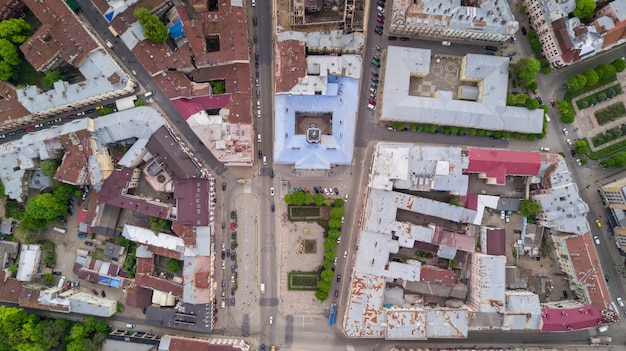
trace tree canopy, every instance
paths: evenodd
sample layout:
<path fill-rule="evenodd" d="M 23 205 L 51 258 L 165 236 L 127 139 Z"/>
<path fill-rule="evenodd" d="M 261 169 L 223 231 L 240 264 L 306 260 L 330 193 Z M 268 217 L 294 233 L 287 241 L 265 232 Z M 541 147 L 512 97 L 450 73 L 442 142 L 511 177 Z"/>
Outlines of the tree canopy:
<path fill-rule="evenodd" d="M 625 60 L 622 58 L 618 58 L 612 62 L 612 64 L 616 70 L 616 72 L 621 72 L 625 70 L 626 68 L 626 60 Z"/>
<path fill-rule="evenodd" d="M 58 81 L 63 79 L 59 71 L 57 70 L 53 70 L 48 72 L 47 72 L 43 79 L 42 80 L 42 84 L 48 88 L 52 88 L 54 85 L 54 83 Z"/>
<path fill-rule="evenodd" d="M 576 7 L 573 12 L 573 15 L 581 19 L 581 20 L 588 19 L 592 18 L 594 14 L 596 7 L 596 2 L 593 0 L 576 0 Z"/>
<path fill-rule="evenodd" d="M 532 200 L 522 200 L 520 204 L 520 211 L 522 215 L 528 218 L 532 218 L 541 211 L 541 205 L 538 203 Z"/>
<path fill-rule="evenodd" d="M 170 259 L 166 264 L 166 268 L 171 272 L 175 273 L 179 271 L 180 269 L 180 263 L 178 260 L 174 259 Z"/>
<path fill-rule="evenodd" d="M 586 78 L 586 86 L 592 86 L 598 83 L 599 77 L 596 71 L 592 69 L 589 69 L 583 73 Z"/>
<path fill-rule="evenodd" d="M 49 160 L 45 160 L 41 161 L 40 166 L 43 175 L 50 177 L 53 177 L 59 165 L 58 161 L 53 159 L 47 159 Z"/>
<path fill-rule="evenodd" d="M 535 59 L 531 57 L 524 57 L 516 63 L 512 65 L 511 64 L 512 72 L 519 79 L 519 84 L 526 87 L 530 85 L 534 80 L 540 69 L 540 63 Z"/>
<path fill-rule="evenodd" d="M 12 78 L 16 71 L 12 68 L 22 61 L 18 47 L 29 38 L 32 33 L 30 25 L 23 18 L 13 18 L 0 22 L 0 80 L 6 81 Z"/>
<path fill-rule="evenodd" d="M 135 10 L 134 13 L 135 17 L 137 17 L 144 30 L 144 34 L 146 38 L 155 42 L 160 43 L 164 43 L 168 38 L 168 31 L 164 23 L 160 20 L 158 16 L 151 14 L 146 8 L 140 7 Z"/>

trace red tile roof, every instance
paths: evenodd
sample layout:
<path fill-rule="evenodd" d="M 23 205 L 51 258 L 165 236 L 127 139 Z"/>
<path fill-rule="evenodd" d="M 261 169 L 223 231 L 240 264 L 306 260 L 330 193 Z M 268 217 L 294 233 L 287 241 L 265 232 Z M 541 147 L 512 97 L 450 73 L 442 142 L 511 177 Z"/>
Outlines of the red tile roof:
<path fill-rule="evenodd" d="M 151 305 L 152 294 L 152 290 L 140 287 L 134 284 L 132 284 L 126 291 L 126 304 L 130 306 L 137 307 L 147 307 Z"/>
<path fill-rule="evenodd" d="M 209 223 L 209 180 L 200 178 L 175 178 L 171 180 L 174 188 L 173 196 L 176 200 L 177 214 L 176 222 L 177 221 L 187 225 L 200 226 L 207 226 Z"/>
<path fill-rule="evenodd" d="M 172 231 L 181 238 L 182 238 L 186 246 L 196 246 L 196 235 L 195 226 L 188 226 L 176 221 L 172 222 Z"/>
<path fill-rule="evenodd" d="M 459 250 L 467 252 L 475 252 L 475 237 L 473 237 L 444 230 L 443 227 L 437 226 L 434 231 L 432 243 L 441 246 L 445 246 L 458 249 Z"/>
<path fill-rule="evenodd" d="M 572 43 L 568 31 L 567 26 L 565 23 L 565 18 L 561 18 L 561 19 L 554 21 L 552 25 L 556 40 L 558 44 L 561 51 L 561 60 L 567 64 L 570 64 L 579 60 L 580 60 L 580 49 L 576 49 Z"/>
<path fill-rule="evenodd" d="M 151 216 L 164 219 L 169 219 L 171 209 L 169 205 L 165 203 L 151 201 L 127 193 L 134 168 L 125 168 L 119 169 L 115 169 L 103 183 L 99 196 L 99 202 L 108 205 L 131 210 L 137 212 Z"/>
<path fill-rule="evenodd" d="M 180 112 L 184 119 L 187 119 L 193 115 L 206 109 L 220 109 L 225 107 L 231 98 L 231 94 L 223 94 L 219 95 L 200 96 L 192 98 L 183 98 L 172 100 L 172 102 L 179 112 Z"/>
<path fill-rule="evenodd" d="M 503 256 L 506 255 L 506 235 L 504 229 L 499 228 L 497 229 L 487 229 L 486 232 L 487 235 L 486 238 L 487 245 L 486 252 L 489 255 Z"/>
<path fill-rule="evenodd" d="M 77 16 L 73 13 L 64 1 L 48 1 L 24 0 L 24 2 L 42 24 L 38 31 L 31 36 L 20 48 L 26 58 L 37 71 L 42 70 L 59 57 L 68 64 L 79 67 L 90 52 L 98 48 L 97 44 L 78 20 Z"/>
<path fill-rule="evenodd" d="M 89 141 L 90 133 L 85 130 L 79 131 L 60 136 L 59 140 L 62 146 L 65 150 L 61 164 L 55 172 L 54 179 L 58 180 L 62 182 L 74 185 L 85 185 L 90 184 L 89 164 L 88 160 L 92 152 L 91 145 Z"/>
<path fill-rule="evenodd" d="M 277 42 L 275 54 L 277 55 L 276 64 L 276 93 L 282 93 L 290 91 L 298 82 L 299 78 L 302 78 L 306 76 L 306 50 L 304 42 L 296 40 L 286 40 Z"/>
<path fill-rule="evenodd" d="M 168 343 L 169 347 L 166 349 L 169 351 L 188 351 L 192 350 L 213 351 L 238 351 L 243 350 L 248 348 L 236 347 L 231 345 L 225 344 L 217 344 L 210 340 L 206 339 L 194 338 L 179 336 L 168 335 L 172 340 Z"/>
<path fill-rule="evenodd" d="M 469 151 L 469 164 L 466 171 L 470 173 L 484 173 L 488 177 L 496 180 L 496 184 L 504 185 L 506 180 L 506 175 L 524 175 L 533 176 L 538 174 L 541 162 L 540 155 L 538 152 L 532 152 L 514 151 L 495 149 L 481 149 L 471 148 Z"/>
<path fill-rule="evenodd" d="M 6 271 L 0 271 L 0 301 L 4 302 L 17 303 L 19 302 L 19 295 L 21 290 L 24 283 L 13 278 L 6 278 Z"/>
<path fill-rule="evenodd" d="M 586 233 L 582 235 L 575 235 L 568 237 L 565 241 L 570 257 L 576 278 L 585 286 L 592 304 L 600 309 L 605 309 L 609 308 L 611 300 L 604 278 L 601 265 L 590 233 Z"/>
<path fill-rule="evenodd" d="M 613 45 L 617 42 L 621 40 L 626 39 L 626 20 L 621 22 L 617 23 L 617 25 L 609 30 L 607 32 L 603 37 L 603 48 Z"/>
<path fill-rule="evenodd" d="M 437 283 L 450 286 L 456 284 L 456 275 L 453 271 L 430 266 L 422 266 L 420 273 L 420 282 L 430 282 Z"/>
<path fill-rule="evenodd" d="M 30 114 L 17 99 L 17 93 L 14 86 L 9 83 L 0 81 L 0 96 L 2 97 L 0 100 L 0 126 L 9 128 L 17 126 L 17 123 L 21 117 L 24 117 Z"/>
<path fill-rule="evenodd" d="M 86 223 L 85 220 L 87 216 L 87 211 L 84 209 L 82 209 L 78 212 L 77 217 L 77 222 L 82 223 Z"/>
<path fill-rule="evenodd" d="M 561 308 L 557 309 L 547 308 L 542 308 L 542 319 L 543 323 L 541 331 L 544 332 L 563 332 L 584 329 L 594 327 L 602 323 L 603 319 L 600 309 L 592 305 L 587 305 L 580 308 Z"/>
<path fill-rule="evenodd" d="M 183 297 L 183 286 L 172 281 L 158 278 L 153 276 L 154 271 L 153 266 L 154 264 L 153 259 L 147 258 L 137 258 L 135 282 L 138 286 L 169 293 L 177 297 Z"/>

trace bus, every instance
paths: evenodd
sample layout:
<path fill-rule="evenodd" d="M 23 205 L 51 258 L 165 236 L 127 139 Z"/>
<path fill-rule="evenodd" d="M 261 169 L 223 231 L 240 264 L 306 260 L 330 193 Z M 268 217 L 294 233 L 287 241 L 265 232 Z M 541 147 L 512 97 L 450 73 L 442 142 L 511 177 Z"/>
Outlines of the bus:
<path fill-rule="evenodd" d="M 336 304 L 333 303 L 331 306 L 331 309 L 329 319 L 329 325 L 333 325 L 334 324 L 337 310 Z"/>

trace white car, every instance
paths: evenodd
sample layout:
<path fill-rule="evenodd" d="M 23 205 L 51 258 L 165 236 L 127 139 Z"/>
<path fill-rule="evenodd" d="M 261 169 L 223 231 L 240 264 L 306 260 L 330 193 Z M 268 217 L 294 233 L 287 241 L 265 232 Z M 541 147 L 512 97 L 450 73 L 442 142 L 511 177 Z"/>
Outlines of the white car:
<path fill-rule="evenodd" d="M 594 236 L 593 238 L 596 245 L 600 245 L 600 241 L 598 236 Z"/>
<path fill-rule="evenodd" d="M 270 325 L 274 324 L 273 323 L 273 317 L 271 316 L 270 315 L 269 320 Z"/>
<path fill-rule="evenodd" d="M 257 138 L 258 143 L 261 143 L 262 141 L 262 137 L 260 133 L 259 135 L 258 133 Z"/>
<path fill-rule="evenodd" d="M 226 269 L 225 268 L 225 261 L 222 261 L 222 265 L 220 266 L 222 266 L 222 270 Z"/>
<path fill-rule="evenodd" d="M 569 147 L 572 147 L 573 143 L 572 143 L 571 139 L 567 138 L 569 139 L 566 139 L 566 141 Z"/>
<path fill-rule="evenodd" d="M 347 258 L 348 254 L 347 249 L 345 252 L 344 250 L 344 253 L 343 257 L 346 258 Z"/>
<path fill-rule="evenodd" d="M 344 202 L 348 202 L 349 194 L 345 194 L 344 198 Z"/>
<path fill-rule="evenodd" d="M 333 265 L 336 265 L 338 260 L 337 256 L 336 258 L 335 256 L 333 263 Z"/>
<path fill-rule="evenodd" d="M 505 211 L 503 210 L 502 209 L 500 217 L 502 221 L 503 220 L 505 219 Z"/>
<path fill-rule="evenodd" d="M 235 277 L 235 275 L 233 274 L 231 274 L 231 283 L 234 283 Z"/>
<path fill-rule="evenodd" d="M 567 128 L 563 128 L 562 131 L 565 136 L 568 136 L 568 132 Z"/>
<path fill-rule="evenodd" d="M 338 237 L 337 242 L 337 244 L 340 244 L 341 238 L 342 237 Z"/>
<path fill-rule="evenodd" d="M 254 8 L 256 4 L 256 0 L 252 0 L 251 5 L 252 3 L 252 5 Z"/>
<path fill-rule="evenodd" d="M 619 306 L 622 307 L 624 307 L 624 303 L 621 297 L 617 297 L 616 300 L 617 301 Z"/>
<path fill-rule="evenodd" d="M 275 195 L 275 192 L 274 187 L 270 187 L 270 195 L 273 196 Z"/>
<path fill-rule="evenodd" d="M 446 46 L 450 46 L 451 44 L 451 42 L 449 41 L 442 41 L 441 45 Z"/>

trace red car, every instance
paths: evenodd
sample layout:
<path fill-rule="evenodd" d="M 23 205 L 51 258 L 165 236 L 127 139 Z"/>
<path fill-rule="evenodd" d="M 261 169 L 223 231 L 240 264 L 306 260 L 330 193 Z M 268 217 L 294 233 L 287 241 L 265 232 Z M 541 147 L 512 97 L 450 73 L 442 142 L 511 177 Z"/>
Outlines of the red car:
<path fill-rule="evenodd" d="M 376 19 L 377 22 L 384 25 L 384 20 L 382 18 L 378 17 Z"/>
<path fill-rule="evenodd" d="M 369 99 L 369 103 L 375 106 L 376 106 L 376 101 L 372 99 Z"/>
<path fill-rule="evenodd" d="M 236 226 L 235 222 L 231 222 L 231 230 L 233 230 L 237 227 Z"/>
<path fill-rule="evenodd" d="M 553 99 L 551 99 L 550 102 L 553 107 L 557 106 L 556 105 L 555 100 Z"/>
<path fill-rule="evenodd" d="M 26 127 L 26 130 L 29 131 L 36 129 L 35 128 L 35 126 L 33 125 Z"/>

